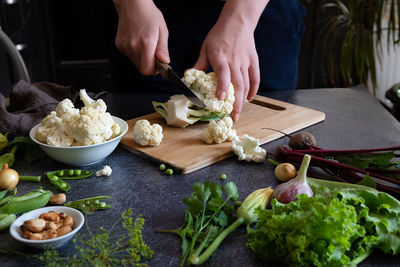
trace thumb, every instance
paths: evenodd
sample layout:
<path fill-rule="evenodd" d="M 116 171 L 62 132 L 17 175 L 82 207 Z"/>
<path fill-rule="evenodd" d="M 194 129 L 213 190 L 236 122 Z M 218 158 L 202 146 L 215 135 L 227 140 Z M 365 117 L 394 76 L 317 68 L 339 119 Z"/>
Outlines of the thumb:
<path fill-rule="evenodd" d="M 197 61 L 192 68 L 195 69 L 205 71 L 208 69 L 209 65 L 208 59 L 207 56 L 206 50 L 203 45 L 200 51 L 200 53 L 199 57 Z"/>
<path fill-rule="evenodd" d="M 156 49 L 155 53 L 157 58 L 161 61 L 165 63 L 170 63 L 170 60 L 168 48 L 168 31 L 166 30 L 160 29 L 159 34 L 159 38 Z"/>

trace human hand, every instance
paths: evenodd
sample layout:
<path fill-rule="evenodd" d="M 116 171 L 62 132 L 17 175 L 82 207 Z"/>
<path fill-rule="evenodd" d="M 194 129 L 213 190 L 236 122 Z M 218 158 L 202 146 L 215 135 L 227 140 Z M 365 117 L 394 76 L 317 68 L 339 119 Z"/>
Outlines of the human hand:
<path fill-rule="evenodd" d="M 220 100 L 224 99 L 228 90 L 231 81 L 235 89 L 235 101 L 233 111 L 231 115 L 234 121 L 238 120 L 242 108 L 246 100 L 251 100 L 257 92 L 260 81 L 260 77 L 258 57 L 255 46 L 253 31 L 255 30 L 249 25 L 234 21 L 230 21 L 229 23 L 217 22 L 215 26 L 211 29 L 203 43 L 198 60 L 193 68 L 205 71 L 210 65 L 216 73 L 218 78 L 217 96 Z"/>
<path fill-rule="evenodd" d="M 119 15 L 118 28 L 115 43 L 117 48 L 133 62 L 141 74 L 146 75 L 154 75 L 158 73 L 155 67 L 155 56 L 162 62 L 169 63 L 170 61 L 168 50 L 168 30 L 163 16 L 159 9 L 154 4 L 151 0 L 146 1 L 142 0 L 137 1 L 135 0 L 114 0 L 114 4 Z"/>

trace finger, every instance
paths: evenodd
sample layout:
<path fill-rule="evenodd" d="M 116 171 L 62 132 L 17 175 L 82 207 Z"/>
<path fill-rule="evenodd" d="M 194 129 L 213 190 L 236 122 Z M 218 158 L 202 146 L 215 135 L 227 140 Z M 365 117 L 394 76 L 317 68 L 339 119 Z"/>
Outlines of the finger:
<path fill-rule="evenodd" d="M 243 100 L 242 105 L 243 107 L 245 103 L 248 96 L 249 91 L 250 89 L 249 72 L 248 68 L 243 68 L 242 66 L 241 71 L 243 82 L 244 89 L 243 94 Z"/>
<path fill-rule="evenodd" d="M 157 72 L 155 68 L 155 54 L 158 41 L 158 40 L 154 39 L 144 42 L 144 44 L 140 52 L 140 66 L 139 70 L 141 74 L 146 76 L 155 75 Z"/>
<path fill-rule="evenodd" d="M 202 46 L 201 50 L 200 51 L 199 57 L 197 61 L 192 68 L 199 70 L 205 71 L 207 70 L 209 66 L 209 62 L 207 56 L 207 52 L 205 46 Z"/>
<path fill-rule="evenodd" d="M 168 36 L 169 34 L 167 29 L 165 28 L 160 28 L 159 33 L 159 38 L 156 49 L 156 57 L 161 61 L 165 63 L 170 63 L 170 60 L 168 46 Z"/>
<path fill-rule="evenodd" d="M 249 72 L 250 88 L 247 98 L 250 102 L 253 99 L 257 92 L 259 88 L 260 82 L 260 71 L 258 61 L 258 59 L 257 58 L 256 64 L 252 64 L 249 69 L 248 74 Z"/>
<path fill-rule="evenodd" d="M 245 97 L 244 93 L 245 93 L 243 77 L 241 72 L 239 68 L 234 68 L 232 69 L 231 70 L 232 82 L 235 89 L 235 101 L 233 106 L 232 119 L 236 122 L 239 118 L 240 114 L 243 104 Z"/>
<path fill-rule="evenodd" d="M 217 76 L 217 84 L 216 97 L 220 100 L 224 100 L 227 94 L 231 81 L 230 79 L 231 75 L 229 67 L 226 63 L 217 63 L 213 65 L 212 66 L 212 67 L 215 72 Z"/>

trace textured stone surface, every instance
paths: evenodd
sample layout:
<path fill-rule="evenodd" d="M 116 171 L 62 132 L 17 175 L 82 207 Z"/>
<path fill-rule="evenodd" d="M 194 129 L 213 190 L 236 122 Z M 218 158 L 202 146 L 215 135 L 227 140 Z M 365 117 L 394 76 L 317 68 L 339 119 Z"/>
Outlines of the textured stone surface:
<path fill-rule="evenodd" d="M 277 183 L 273 175 L 273 168 L 269 163 L 254 164 L 239 162 L 233 157 L 190 174 L 167 176 L 158 170 L 159 163 L 149 161 L 126 151 L 118 147 L 113 153 L 102 162 L 85 168 L 89 170 L 96 171 L 108 164 L 113 170 L 111 177 L 92 177 L 84 180 L 70 181 L 71 189 L 67 195 L 68 200 L 72 200 L 99 195 L 107 195 L 112 197 L 107 202 L 112 205 L 111 209 L 89 215 L 89 226 L 94 229 L 100 226 L 110 227 L 124 209 L 131 208 L 135 215 L 142 214 L 146 220 L 143 234 L 145 240 L 155 252 L 153 259 L 149 262 L 150 266 L 179 266 L 180 240 L 174 235 L 154 233 L 156 229 L 175 229 L 183 223 L 185 207 L 181 200 L 191 194 L 193 182 L 209 180 L 225 183 L 219 179 L 220 174 L 225 173 L 228 181 L 233 181 L 237 184 L 241 200 L 257 188 L 269 186 L 275 187 Z M 400 124 L 364 89 L 315 89 L 284 92 L 274 92 L 265 94 L 270 97 L 326 112 L 326 121 L 307 128 L 317 139 L 320 147 L 335 149 L 368 148 L 399 145 L 400 136 Z M 245 245 L 245 228 L 243 226 L 226 239 L 216 253 L 204 266 L 265 266 Z M 155 96 L 120 94 L 107 94 L 104 98 L 112 114 L 125 119 L 129 119 L 152 112 L 151 100 L 165 101 L 169 96 Z M 19 159 L 14 166 L 22 174 L 38 175 L 50 170 L 70 167 L 54 161 L 47 157 L 30 166 Z M 359 266 L 398 266 L 400 258 L 375 253 Z M 40 252 L 23 246 L 13 240 L 6 230 L 0 233 L 0 246 L 28 252 Z M 21 256 L 0 255 L 1 266 L 32 266 L 32 262 L 21 257 Z M 22 182 L 18 185 L 19 195 L 40 187 L 56 191 L 44 178 L 40 185 L 32 183 Z M 287 138 L 282 138 L 262 146 L 270 152 L 279 145 L 287 143 Z M 62 253 L 72 253 L 72 243 L 59 250 Z M 87 232 L 83 227 L 81 233 Z M 260 125 L 261 128 L 269 125 Z"/>

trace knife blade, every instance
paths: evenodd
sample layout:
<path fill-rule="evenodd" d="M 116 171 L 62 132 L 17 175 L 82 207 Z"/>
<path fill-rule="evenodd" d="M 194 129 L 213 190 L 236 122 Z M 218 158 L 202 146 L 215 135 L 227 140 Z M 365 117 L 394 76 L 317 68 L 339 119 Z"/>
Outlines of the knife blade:
<path fill-rule="evenodd" d="M 199 107 L 205 107 L 205 105 L 201 99 L 188 87 L 187 86 L 172 69 L 170 65 L 166 63 L 160 61 L 156 58 L 155 64 L 156 68 L 160 73 L 161 76 L 166 80 L 177 87 L 185 96 L 187 98 L 195 105 Z"/>

